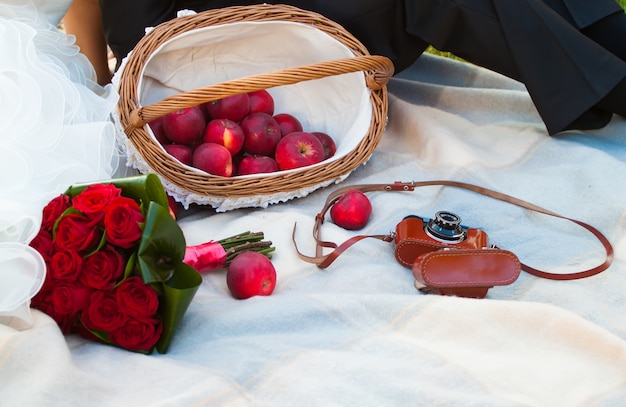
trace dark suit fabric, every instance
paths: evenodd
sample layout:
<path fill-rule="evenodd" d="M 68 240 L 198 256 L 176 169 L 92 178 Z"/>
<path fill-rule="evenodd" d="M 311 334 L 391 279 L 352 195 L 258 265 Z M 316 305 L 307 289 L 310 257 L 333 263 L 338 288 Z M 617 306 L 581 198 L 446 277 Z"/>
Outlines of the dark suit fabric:
<path fill-rule="evenodd" d="M 554 134 L 564 129 L 576 119 L 583 123 L 592 120 L 606 125 L 612 114 L 594 111 L 593 107 L 626 76 L 626 65 L 618 58 L 582 34 L 578 31 L 611 14 L 624 11 L 612 0 L 360 0 L 357 7 L 349 6 L 339 0 L 294 0 L 274 3 L 287 3 L 301 8 L 318 12 L 342 25 L 364 43 L 371 53 L 388 56 L 393 61 L 398 72 L 410 65 L 430 44 L 443 51 L 449 51 L 471 62 L 503 74 L 524 83 L 550 134 Z M 107 39 L 118 59 L 126 55 L 143 34 L 145 26 L 154 26 L 175 16 L 176 10 L 186 8 L 198 11 L 220 7 L 260 3 L 252 1 L 211 0 L 100 0 Z"/>
<path fill-rule="evenodd" d="M 612 89 L 626 74 L 626 65 L 619 59 L 580 33 L 577 25 L 586 26 L 614 12 L 623 12 L 613 0 L 586 3 L 582 0 L 425 0 L 415 1 L 407 0 L 407 31 L 422 38 L 439 49 L 449 51 L 474 63 L 488 68 L 520 81 L 525 84 L 550 134 L 559 132 L 590 109 Z M 603 113 L 600 121 L 608 122 L 611 114 Z"/>
<path fill-rule="evenodd" d="M 289 1 L 265 1 L 269 4 L 288 4 L 306 10 L 315 11 L 340 24 L 361 41 L 372 54 L 385 55 L 393 61 L 397 71 L 404 69 L 412 63 L 428 46 L 424 41 L 406 32 L 404 22 L 406 15 L 403 2 L 399 0 L 359 0 L 358 7 L 350 7 L 341 1 L 335 0 L 293 0 Z M 257 4 L 262 3 L 257 1 L 214 0 L 99 0 L 102 12 L 105 36 L 118 61 L 127 55 L 144 34 L 144 27 L 155 26 L 176 16 L 177 10 L 188 9 L 199 11 L 224 7 Z"/>

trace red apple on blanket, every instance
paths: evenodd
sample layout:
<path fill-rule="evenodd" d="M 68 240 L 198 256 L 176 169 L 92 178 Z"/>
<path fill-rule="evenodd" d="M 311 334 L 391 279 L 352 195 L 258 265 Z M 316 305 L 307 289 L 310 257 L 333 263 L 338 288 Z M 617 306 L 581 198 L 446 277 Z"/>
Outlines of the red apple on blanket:
<path fill-rule="evenodd" d="M 362 192 L 358 190 L 348 190 L 334 203 L 330 210 L 330 216 L 334 223 L 343 228 L 349 230 L 358 230 L 363 228 L 367 223 L 372 211 L 372 206 L 368 197 Z"/>
<path fill-rule="evenodd" d="M 207 124 L 204 135 L 204 143 L 215 143 L 223 145 L 234 155 L 238 153 L 242 148 L 244 143 L 245 137 L 244 131 L 238 123 L 229 119 L 213 119 Z"/>
<path fill-rule="evenodd" d="M 231 177 L 233 173 L 233 169 L 232 156 L 226 147 L 220 144 L 214 143 L 204 143 L 195 148 L 192 159 L 192 165 L 197 168 L 210 174 L 226 177 Z"/>
<path fill-rule="evenodd" d="M 274 119 L 278 124 L 281 130 L 281 134 L 283 137 L 293 132 L 299 132 L 303 131 L 303 127 L 300 121 L 294 116 L 290 114 L 286 113 L 281 113 L 274 116 L 273 115 Z"/>
<path fill-rule="evenodd" d="M 245 135 L 244 151 L 251 155 L 262 155 L 273 156 L 277 144 L 281 137 L 281 132 L 278 125 L 271 115 L 260 112 L 248 114 L 240 123 Z"/>
<path fill-rule="evenodd" d="M 274 172 L 279 170 L 278 164 L 272 157 L 266 156 L 255 155 L 253 156 L 246 156 L 242 158 L 238 165 L 238 175 L 245 175 L 265 173 L 269 173 Z"/>
<path fill-rule="evenodd" d="M 169 140 L 174 143 L 181 144 L 192 145 L 198 140 L 202 138 L 206 124 L 206 120 L 200 106 L 194 106 L 182 109 L 169 113 L 163 117 L 163 128 Z"/>
<path fill-rule="evenodd" d="M 227 285 L 233 297 L 239 299 L 246 299 L 255 296 L 267 296 L 273 293 L 276 283 L 276 271 L 274 266 L 269 258 L 259 252 L 249 251 L 237 255 L 228 266 L 226 276 Z"/>
<path fill-rule="evenodd" d="M 260 90 L 258 91 L 248 93 L 249 97 L 250 105 L 250 113 L 262 112 L 273 116 L 275 106 L 273 97 L 271 95 L 267 90 Z"/>
<path fill-rule="evenodd" d="M 311 133 L 316 136 L 320 141 L 324 147 L 325 159 L 332 157 L 336 152 L 336 144 L 334 140 L 331 136 L 326 133 L 317 131 Z"/>
<path fill-rule="evenodd" d="M 209 116 L 213 119 L 229 119 L 238 122 L 244 118 L 249 113 L 250 107 L 250 103 L 248 94 L 237 94 L 213 101 L 209 102 L 205 104 Z"/>
<path fill-rule="evenodd" d="M 180 144 L 167 144 L 163 146 L 163 147 L 168 154 L 169 154 L 183 164 L 188 165 L 192 165 L 193 150 L 191 146 Z"/>
<path fill-rule="evenodd" d="M 323 161 L 324 157 L 324 148 L 320 141 L 312 134 L 308 132 L 292 132 L 281 139 L 276 146 L 275 155 L 275 159 L 280 169 L 285 170 L 293 169 L 311 165 Z"/>

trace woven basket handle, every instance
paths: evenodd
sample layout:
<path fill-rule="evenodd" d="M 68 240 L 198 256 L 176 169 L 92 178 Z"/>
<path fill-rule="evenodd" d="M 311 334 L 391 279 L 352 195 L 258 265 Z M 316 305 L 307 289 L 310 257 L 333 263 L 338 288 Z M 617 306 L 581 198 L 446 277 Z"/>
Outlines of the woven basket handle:
<path fill-rule="evenodd" d="M 366 84 L 371 90 L 377 90 L 383 88 L 394 73 L 394 66 L 390 59 L 382 56 L 356 56 L 354 57 L 322 62 L 239 78 L 176 94 L 153 104 L 135 109 L 130 114 L 129 127 L 140 128 L 150 121 L 180 109 L 185 108 L 220 99 L 231 95 L 251 92 L 259 90 L 337 75 L 364 71 Z"/>

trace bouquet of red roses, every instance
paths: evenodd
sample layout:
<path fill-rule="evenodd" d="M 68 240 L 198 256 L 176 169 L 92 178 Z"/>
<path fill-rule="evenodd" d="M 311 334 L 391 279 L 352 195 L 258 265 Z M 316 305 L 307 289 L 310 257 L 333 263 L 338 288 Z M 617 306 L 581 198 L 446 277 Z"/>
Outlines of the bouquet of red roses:
<path fill-rule="evenodd" d="M 199 272 L 226 266 L 229 253 L 251 250 L 259 251 L 269 256 L 273 249 L 270 242 L 261 241 L 263 233 L 238 235 L 219 242 L 212 242 L 194 247 L 187 247 L 183 233 L 169 210 L 168 199 L 160 181 L 153 173 L 103 182 L 71 186 L 65 193 L 51 200 L 44 208 L 41 229 L 30 245 L 41 253 L 47 265 L 47 274 L 42 288 L 30 304 L 51 316 L 58 324 L 64 334 L 77 333 L 84 337 L 138 352 L 151 353 L 154 348 L 160 353 L 166 352 L 175 331 L 202 281 Z"/>

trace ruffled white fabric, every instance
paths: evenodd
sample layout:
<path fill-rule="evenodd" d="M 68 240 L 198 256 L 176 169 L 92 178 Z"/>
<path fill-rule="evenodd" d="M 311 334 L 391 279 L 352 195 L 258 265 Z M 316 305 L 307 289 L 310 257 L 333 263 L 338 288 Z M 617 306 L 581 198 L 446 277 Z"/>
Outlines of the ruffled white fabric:
<path fill-rule="evenodd" d="M 49 200 L 63 192 L 70 184 L 112 178 L 118 166 L 118 152 L 116 147 L 114 126 L 110 120 L 110 113 L 116 104 L 118 96 L 113 86 L 101 87 L 96 83 L 94 70 L 87 59 L 74 44 L 74 39 L 56 28 L 72 1 L 62 0 L 39 0 L 36 4 L 29 0 L 9 0 L 0 3 L 0 121 L 0 186 L 0 307 L 0 323 L 9 324 L 20 329 L 30 324 L 29 301 L 41 286 L 43 258 L 27 246 L 39 229 L 42 209 Z"/>

